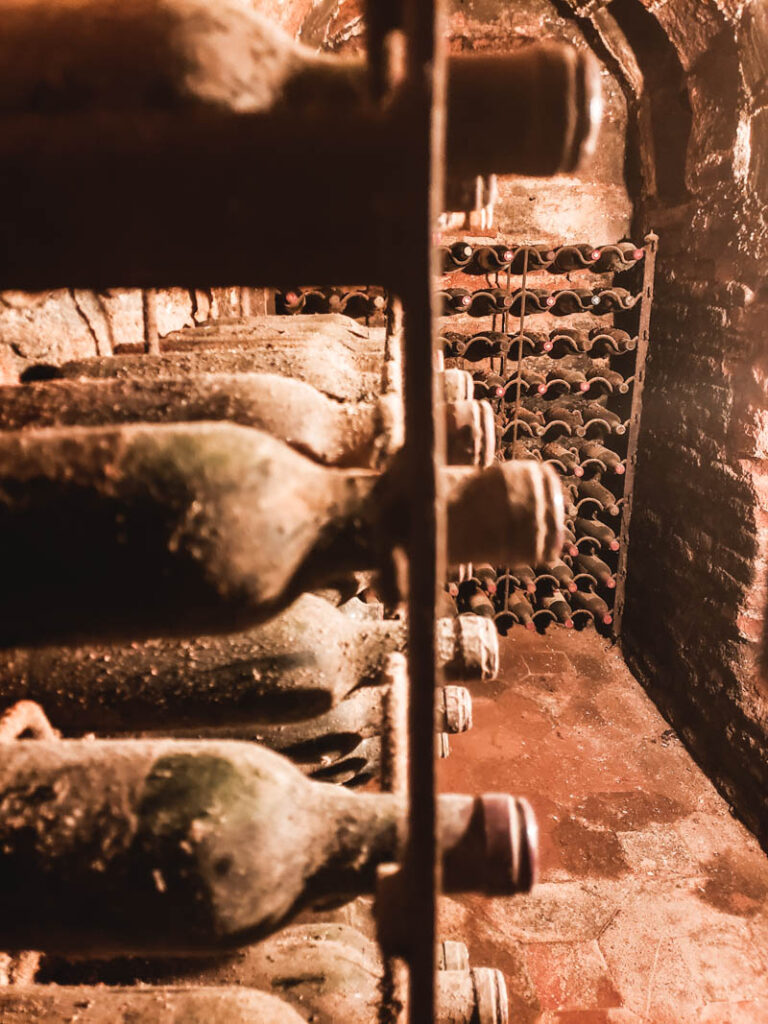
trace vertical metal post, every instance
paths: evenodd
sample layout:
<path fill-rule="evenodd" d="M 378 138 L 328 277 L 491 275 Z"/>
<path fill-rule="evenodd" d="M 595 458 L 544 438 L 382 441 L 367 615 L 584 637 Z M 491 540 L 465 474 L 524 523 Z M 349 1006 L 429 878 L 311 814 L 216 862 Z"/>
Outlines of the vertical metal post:
<path fill-rule="evenodd" d="M 445 510 L 440 491 L 440 468 L 444 463 L 444 421 L 435 413 L 443 398 L 438 392 L 433 321 L 434 266 L 433 233 L 442 205 L 443 185 L 445 57 L 440 28 L 441 0 L 410 0 L 405 12 L 408 47 L 408 84 L 414 131 L 409 173 L 414 187 L 408 274 L 402 292 L 405 328 L 405 388 L 406 456 L 410 489 L 410 533 L 408 545 L 409 699 L 409 825 L 404 864 L 412 922 L 409 963 L 409 1020 L 414 1024 L 426 1024 L 434 1020 L 435 929 L 436 895 L 439 884 L 435 837 L 435 740 L 433 722 L 435 689 L 437 682 L 435 626 L 437 590 L 445 574 Z"/>
<path fill-rule="evenodd" d="M 629 427 L 623 510 L 620 534 L 620 546 L 617 571 L 613 627 L 613 636 L 620 637 L 625 600 L 630 523 L 633 505 L 638 443 L 649 340 L 650 320 L 653 297 L 655 269 L 659 237 L 651 231 L 645 238 L 645 258 L 643 286 L 640 309 L 634 383 Z"/>
<path fill-rule="evenodd" d="M 142 306 L 145 349 L 148 354 L 159 355 L 160 351 L 157 317 L 157 293 L 155 289 L 142 289 Z"/>

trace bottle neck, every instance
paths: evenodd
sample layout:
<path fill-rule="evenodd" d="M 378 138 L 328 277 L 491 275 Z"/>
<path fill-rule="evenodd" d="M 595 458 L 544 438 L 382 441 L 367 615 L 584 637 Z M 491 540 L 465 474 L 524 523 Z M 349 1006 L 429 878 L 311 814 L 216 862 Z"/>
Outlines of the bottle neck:
<path fill-rule="evenodd" d="M 320 588 L 330 580 L 349 573 L 379 567 L 387 556 L 390 537 L 383 538 L 381 522 L 386 522 L 387 492 L 386 477 L 369 470 L 347 469 L 343 470 L 326 470 L 325 484 L 328 495 L 323 523 L 313 547 L 304 560 L 300 577 L 296 579 L 290 589 L 297 595 L 311 589 Z"/>
<path fill-rule="evenodd" d="M 306 889 L 309 902 L 322 901 L 323 897 L 333 897 L 374 891 L 378 865 L 395 860 L 399 853 L 404 822 L 402 805 L 396 796 L 389 794 L 352 794 L 339 787 L 326 787 L 330 790 L 326 806 L 318 817 L 322 822 L 322 843 L 318 843 L 317 869 L 308 881 Z"/>

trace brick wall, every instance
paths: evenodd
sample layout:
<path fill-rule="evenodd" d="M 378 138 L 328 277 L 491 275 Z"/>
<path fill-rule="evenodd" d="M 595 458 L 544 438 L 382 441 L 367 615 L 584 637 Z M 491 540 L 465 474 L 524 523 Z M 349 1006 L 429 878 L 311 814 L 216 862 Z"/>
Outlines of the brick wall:
<path fill-rule="evenodd" d="M 639 200 L 636 221 L 641 228 L 656 227 L 661 239 L 632 529 L 623 645 L 628 662 L 739 815 L 768 843 L 768 690 L 762 652 L 765 639 L 768 538 L 768 447 L 766 386 L 768 297 L 762 270 L 768 257 L 767 216 L 768 121 L 764 113 L 768 51 L 768 17 L 763 4 L 676 0 L 646 4 L 674 47 L 691 111 L 691 134 L 680 172 L 687 194 L 667 199 L 649 189 Z M 621 25 L 621 9 L 640 0 L 611 5 Z M 630 36 L 638 30 L 632 13 L 627 23 Z M 670 85 L 655 80 L 652 85 L 669 93 Z M 657 166 L 668 154 L 656 153 Z"/>

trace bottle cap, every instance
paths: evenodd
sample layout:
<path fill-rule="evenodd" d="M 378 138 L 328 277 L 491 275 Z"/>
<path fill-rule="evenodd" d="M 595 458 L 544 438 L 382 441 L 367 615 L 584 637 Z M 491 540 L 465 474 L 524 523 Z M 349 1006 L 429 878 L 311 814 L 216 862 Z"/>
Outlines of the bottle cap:
<path fill-rule="evenodd" d="M 445 940 L 437 944 L 437 966 L 439 970 L 454 970 L 468 972 L 470 968 L 468 949 L 465 943 L 453 940 Z"/>
<path fill-rule="evenodd" d="M 472 728 L 472 699 L 468 689 L 461 686 L 446 686 L 441 688 L 439 709 L 442 731 L 452 734 L 457 734 L 465 732 Z"/>
<path fill-rule="evenodd" d="M 460 615 L 455 619 L 438 621 L 438 644 L 440 644 L 440 630 L 450 631 L 450 642 L 455 652 L 457 664 L 456 678 L 491 680 L 499 674 L 499 650 L 498 635 L 492 621 L 473 615 Z"/>
<path fill-rule="evenodd" d="M 446 892 L 472 891 L 493 895 L 509 895 L 530 891 L 536 880 L 538 853 L 538 827 L 534 813 L 527 800 L 505 794 L 491 793 L 476 797 L 452 794 L 440 796 L 438 804 L 438 825 Z"/>
<path fill-rule="evenodd" d="M 508 996 L 505 978 L 501 971 L 493 968 L 472 968 L 470 972 L 474 989 L 475 1003 L 475 1014 L 472 1019 L 477 1021 L 477 1024 L 508 1024 Z"/>

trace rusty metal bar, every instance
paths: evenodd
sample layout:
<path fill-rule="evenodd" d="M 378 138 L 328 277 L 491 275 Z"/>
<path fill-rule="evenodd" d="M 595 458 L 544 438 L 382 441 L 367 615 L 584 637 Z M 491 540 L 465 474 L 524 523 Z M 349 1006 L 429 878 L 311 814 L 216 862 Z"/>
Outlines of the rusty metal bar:
<path fill-rule="evenodd" d="M 403 294 L 405 341 L 406 456 L 411 486 L 412 519 L 408 548 L 409 680 L 409 830 L 404 862 L 409 908 L 414 915 L 409 960 L 409 1022 L 419 1024 L 435 1020 L 435 984 L 436 896 L 440 884 L 435 841 L 435 736 L 431 725 L 437 681 L 435 626 L 437 593 L 445 575 L 446 527 L 445 505 L 440 496 L 438 473 L 445 460 L 444 416 L 437 414 L 441 399 L 435 367 L 435 339 L 433 319 L 435 264 L 432 236 L 442 208 L 445 127 L 446 53 L 440 30 L 442 0 L 411 0 L 405 13 L 408 33 L 408 79 L 420 143 L 412 169 L 414 193 L 413 242 L 409 280 Z"/>
<path fill-rule="evenodd" d="M 620 638 L 625 599 L 630 524 L 633 504 L 638 444 L 650 333 L 650 319 L 653 300 L 655 268 L 658 246 L 658 236 L 651 231 L 645 238 L 645 260 L 642 295 L 640 309 L 634 383 L 629 427 L 623 510 L 620 533 L 620 546 L 616 580 L 616 587 L 612 633 L 614 637 Z"/>

